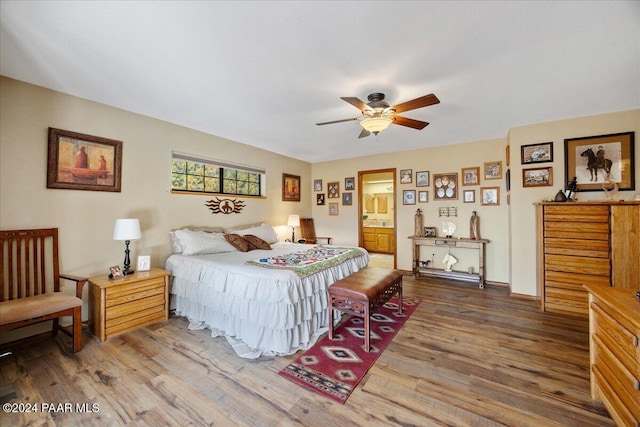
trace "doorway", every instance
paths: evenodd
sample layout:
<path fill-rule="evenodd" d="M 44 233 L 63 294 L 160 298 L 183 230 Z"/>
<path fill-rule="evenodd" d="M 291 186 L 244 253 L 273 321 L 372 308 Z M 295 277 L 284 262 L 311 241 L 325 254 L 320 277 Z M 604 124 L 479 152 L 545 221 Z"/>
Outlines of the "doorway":
<path fill-rule="evenodd" d="M 382 266 L 390 268 L 395 268 L 397 264 L 396 235 L 396 168 L 361 171 L 358 172 L 358 192 L 359 196 L 358 211 L 358 224 L 359 246 L 364 247 L 371 255 L 370 265 Z"/>

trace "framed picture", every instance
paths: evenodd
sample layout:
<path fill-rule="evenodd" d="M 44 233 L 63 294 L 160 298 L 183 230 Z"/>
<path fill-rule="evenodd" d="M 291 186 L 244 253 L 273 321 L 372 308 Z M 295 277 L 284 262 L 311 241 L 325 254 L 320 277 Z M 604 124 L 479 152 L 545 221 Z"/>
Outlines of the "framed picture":
<path fill-rule="evenodd" d="M 300 201 L 300 176 L 292 175 L 283 173 L 282 182 L 282 201 Z"/>
<path fill-rule="evenodd" d="M 325 195 L 324 193 L 320 193 L 316 195 L 316 204 L 320 206 L 323 205 L 325 205 Z"/>
<path fill-rule="evenodd" d="M 427 171 L 419 171 L 421 172 L 416 172 L 416 186 L 419 187 L 429 186 L 429 172 Z"/>
<path fill-rule="evenodd" d="M 400 172 L 400 182 L 401 184 L 405 184 L 412 183 L 412 169 L 401 169 Z"/>
<path fill-rule="evenodd" d="M 510 166 L 510 145 L 506 145 L 505 150 L 505 163 L 507 167 Z"/>
<path fill-rule="evenodd" d="M 124 277 L 124 275 L 119 265 L 117 265 L 109 268 L 110 272 L 109 278 L 114 279 L 118 279 Z"/>
<path fill-rule="evenodd" d="M 442 174 L 434 174 L 434 200 L 458 200 L 458 173 L 444 173 Z"/>
<path fill-rule="evenodd" d="M 569 182 L 576 176 L 577 191 L 604 191 L 602 186 L 606 179 L 617 183 L 619 190 L 635 190 L 634 139 L 634 132 L 621 133 L 597 136 L 565 139 L 565 181 Z"/>
<path fill-rule="evenodd" d="M 119 192 L 121 191 L 122 150 L 122 141 L 118 141 L 49 127 L 48 140 L 47 188 Z"/>
<path fill-rule="evenodd" d="M 137 266 L 136 270 L 139 271 L 149 271 L 150 269 L 150 256 L 148 255 L 142 255 L 137 257 Z"/>
<path fill-rule="evenodd" d="M 553 162 L 553 142 L 544 142 L 546 143 L 533 144 L 525 145 L 521 146 L 521 164 L 542 163 L 549 162 Z"/>
<path fill-rule="evenodd" d="M 484 177 L 486 180 L 495 179 L 502 179 L 502 161 L 493 161 L 491 162 L 484 162 Z"/>
<path fill-rule="evenodd" d="M 480 185 L 480 167 L 470 167 L 461 169 L 462 179 L 462 186 Z"/>
<path fill-rule="evenodd" d="M 338 203 L 334 202 L 330 203 L 329 204 L 329 215 L 332 216 L 337 216 L 338 214 Z"/>
<path fill-rule="evenodd" d="M 424 227 L 424 237 L 436 237 L 437 228 L 435 227 Z"/>
<path fill-rule="evenodd" d="M 314 186 L 314 190 L 315 192 L 322 191 L 322 179 L 317 179 L 313 181 Z"/>
<path fill-rule="evenodd" d="M 412 205 L 416 204 L 416 190 L 403 190 L 403 204 L 406 205 Z"/>
<path fill-rule="evenodd" d="M 419 191 L 418 194 L 418 202 L 423 203 L 427 203 L 428 201 L 428 191 Z"/>
<path fill-rule="evenodd" d="M 475 203 L 475 190 L 464 190 L 463 193 L 463 199 L 464 203 Z"/>
<path fill-rule="evenodd" d="M 481 187 L 480 192 L 481 190 L 481 205 L 491 205 L 496 206 L 500 204 L 499 199 L 499 187 Z"/>
<path fill-rule="evenodd" d="M 328 198 L 339 198 L 340 194 L 339 189 L 339 182 L 330 182 L 327 184 Z"/>
<path fill-rule="evenodd" d="M 523 187 L 530 187 L 549 186 L 553 186 L 553 180 L 552 167 L 542 167 L 538 168 L 523 169 L 522 171 Z"/>
<path fill-rule="evenodd" d="M 351 206 L 352 204 L 352 193 L 348 192 L 349 193 L 345 192 L 342 195 L 342 204 L 345 206 Z"/>
<path fill-rule="evenodd" d="M 354 177 L 347 177 L 349 178 L 345 178 L 345 186 L 344 190 L 347 191 L 353 191 L 355 188 L 355 181 Z"/>

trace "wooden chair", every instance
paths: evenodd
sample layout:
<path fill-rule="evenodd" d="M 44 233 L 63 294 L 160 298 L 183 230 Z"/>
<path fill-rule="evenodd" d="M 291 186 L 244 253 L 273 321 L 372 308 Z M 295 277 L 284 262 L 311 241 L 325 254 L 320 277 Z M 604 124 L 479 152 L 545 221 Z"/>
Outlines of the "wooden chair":
<path fill-rule="evenodd" d="M 73 337 L 73 353 L 82 350 L 81 322 L 82 299 L 82 289 L 88 278 L 60 274 L 58 252 L 58 228 L 48 229 L 0 230 L 0 334 L 10 330 L 46 321 L 52 320 L 52 336 L 56 336 L 58 329 Z M 60 278 L 76 282 L 76 296 L 68 295 L 60 292 Z M 59 318 L 64 316 L 73 316 L 73 328 L 71 333 L 59 325 Z"/>
<path fill-rule="evenodd" d="M 316 236 L 314 222 L 313 218 L 300 218 L 300 228 L 301 238 L 306 240 L 306 243 L 310 244 L 314 244 L 319 243 L 318 240 L 326 240 L 326 244 L 331 244 L 332 238 L 330 237 L 322 237 Z"/>

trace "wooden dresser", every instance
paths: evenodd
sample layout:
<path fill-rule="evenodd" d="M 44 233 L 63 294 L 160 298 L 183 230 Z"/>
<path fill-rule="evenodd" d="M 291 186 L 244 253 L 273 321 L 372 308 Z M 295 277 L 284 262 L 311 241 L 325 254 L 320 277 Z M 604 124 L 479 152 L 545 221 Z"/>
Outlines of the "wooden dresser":
<path fill-rule="evenodd" d="M 169 272 L 153 267 L 150 271 L 137 272 L 120 279 L 109 279 L 108 274 L 89 278 L 90 317 L 89 322 L 90 330 L 101 342 L 111 337 L 160 320 L 168 319 L 168 296 Z"/>
<path fill-rule="evenodd" d="M 541 203 L 537 205 L 537 264 L 538 290 L 543 310 L 583 317 L 588 317 L 587 291 L 581 285 L 590 284 L 610 285 L 616 288 L 627 288 L 640 290 L 640 202 L 597 202 Z"/>
<path fill-rule="evenodd" d="M 597 285 L 586 285 L 589 295 L 590 366 L 591 384 L 591 394 L 592 398 L 602 401 L 617 426 L 640 426 L 640 299 L 635 297 L 636 290 Z"/>

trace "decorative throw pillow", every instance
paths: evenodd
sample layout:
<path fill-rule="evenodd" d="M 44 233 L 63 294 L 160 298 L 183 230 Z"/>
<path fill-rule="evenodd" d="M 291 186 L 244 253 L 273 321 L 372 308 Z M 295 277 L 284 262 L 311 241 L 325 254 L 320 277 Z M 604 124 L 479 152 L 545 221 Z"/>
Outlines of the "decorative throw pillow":
<path fill-rule="evenodd" d="M 264 240 L 270 244 L 277 243 L 279 240 L 278 236 L 273 227 L 265 223 L 263 223 L 258 226 L 252 226 L 242 229 L 227 229 L 226 232 L 240 235 L 244 235 L 249 234 L 254 235 Z"/>
<path fill-rule="evenodd" d="M 242 252 L 247 252 L 254 249 L 257 247 L 247 240 L 246 240 L 241 236 L 237 234 L 226 234 L 225 239 L 233 246 L 238 250 Z"/>
<path fill-rule="evenodd" d="M 231 252 L 236 251 L 236 248 L 228 243 L 223 234 L 219 233 L 213 233 L 201 231 L 181 230 L 176 230 L 175 234 L 180 240 L 183 246 L 183 251 L 181 252 L 185 255 L 191 255 L 212 254 L 224 252 Z"/>
<path fill-rule="evenodd" d="M 271 248 L 270 244 L 264 240 L 259 237 L 249 234 L 247 234 L 242 236 L 243 238 L 252 244 L 258 249 L 261 249 L 270 250 Z"/>

